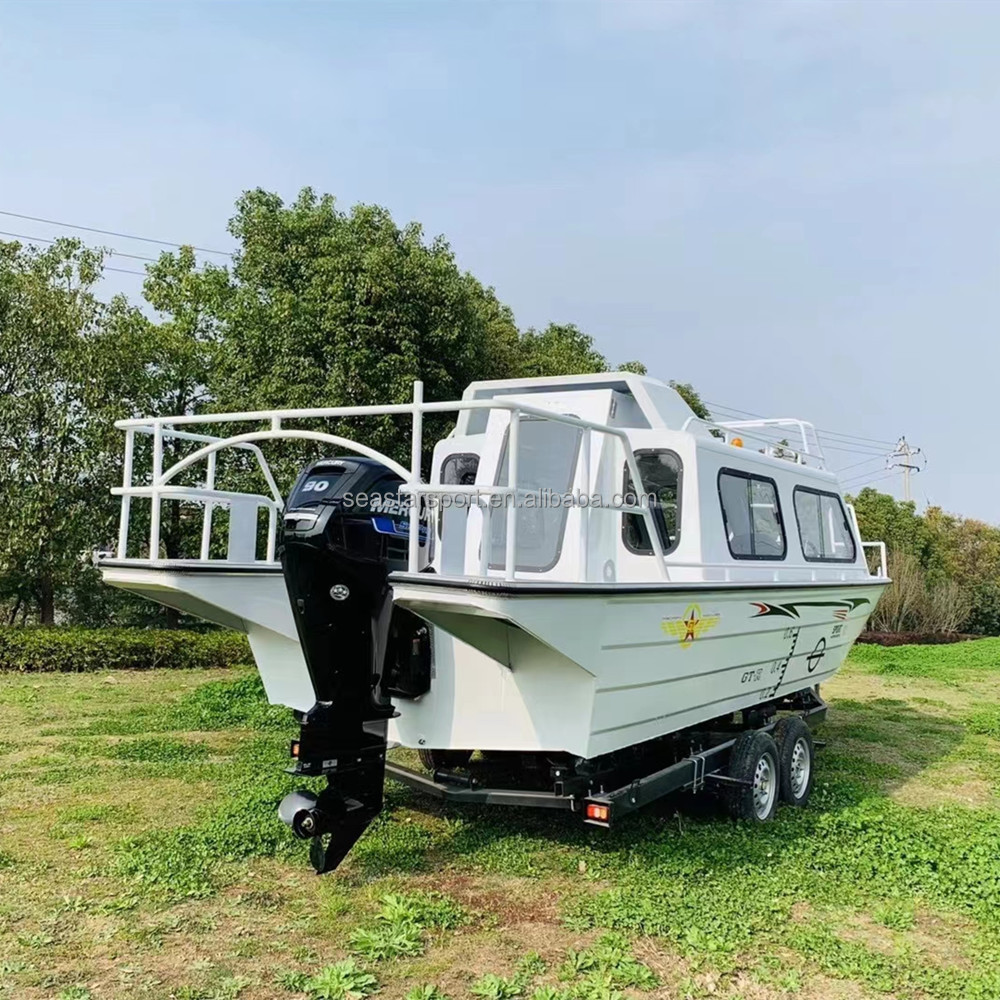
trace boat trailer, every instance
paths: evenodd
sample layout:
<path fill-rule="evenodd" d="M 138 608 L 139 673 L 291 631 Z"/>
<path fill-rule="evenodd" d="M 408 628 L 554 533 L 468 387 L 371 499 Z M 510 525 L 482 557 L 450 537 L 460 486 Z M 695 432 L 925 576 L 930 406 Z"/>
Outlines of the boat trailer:
<path fill-rule="evenodd" d="M 657 800 L 679 792 L 715 791 L 728 805 L 733 816 L 763 823 L 772 817 L 777 804 L 781 770 L 804 742 L 808 753 L 802 786 L 780 797 L 804 806 L 812 787 L 812 749 L 825 745 L 811 736 L 811 728 L 825 720 L 828 706 L 815 688 L 715 720 L 713 724 L 678 732 L 603 758 L 576 761 L 550 754 L 542 767 L 537 754 L 493 754 L 461 767 L 436 767 L 429 775 L 383 757 L 366 765 L 384 766 L 385 775 L 423 794 L 453 804 L 563 810 L 580 815 L 585 824 L 607 829 L 615 822 Z M 369 821 L 373 803 L 357 802 L 354 809 L 341 807 L 335 815 L 326 815 L 322 795 L 301 791 L 285 797 L 279 813 L 301 839 L 312 838 L 311 859 L 319 874 L 335 869 Z M 772 805 L 761 811 L 759 774 L 745 773 L 748 758 L 755 767 L 759 754 L 752 742 L 763 733 L 777 749 Z M 297 764 L 288 772 L 303 775 L 310 772 Z M 796 745 L 783 763 L 785 742 Z M 297 757 L 301 748 L 293 741 L 292 754 Z M 352 821 L 356 815 L 361 829 Z"/>

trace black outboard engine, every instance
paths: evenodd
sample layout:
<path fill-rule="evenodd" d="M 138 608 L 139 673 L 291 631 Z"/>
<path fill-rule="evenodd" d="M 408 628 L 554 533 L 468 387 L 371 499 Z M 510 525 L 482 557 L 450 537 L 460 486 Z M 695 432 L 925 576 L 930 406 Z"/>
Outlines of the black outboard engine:
<path fill-rule="evenodd" d="M 318 873 L 334 870 L 382 808 L 387 720 L 395 714 L 388 696 L 415 698 L 429 690 L 431 657 L 429 629 L 416 615 L 393 605 L 387 574 L 407 566 L 409 519 L 408 499 L 398 493 L 402 478 L 372 459 L 352 457 L 317 461 L 300 474 L 286 506 L 279 555 L 303 653 L 318 700 L 310 711 L 294 713 L 301 727 L 299 740 L 292 743 L 293 774 L 326 776 L 328 786 L 318 795 L 297 791 L 284 799 L 278 812 L 300 838 L 313 838 L 311 858 Z M 426 563 L 427 537 L 421 525 L 421 555 Z"/>

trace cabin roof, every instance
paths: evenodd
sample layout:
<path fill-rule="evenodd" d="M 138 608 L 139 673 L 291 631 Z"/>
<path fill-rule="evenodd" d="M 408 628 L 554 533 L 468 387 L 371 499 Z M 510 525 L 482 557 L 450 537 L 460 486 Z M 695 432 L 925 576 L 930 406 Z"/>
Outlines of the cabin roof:
<path fill-rule="evenodd" d="M 648 423 L 648 427 L 681 430 L 694 414 L 690 407 L 674 389 L 661 380 L 626 372 L 607 372 L 591 374 L 481 381 L 470 383 L 463 395 L 463 400 L 482 400 L 510 394 L 561 393 L 576 391 L 608 389 L 630 396 L 635 400 Z"/>

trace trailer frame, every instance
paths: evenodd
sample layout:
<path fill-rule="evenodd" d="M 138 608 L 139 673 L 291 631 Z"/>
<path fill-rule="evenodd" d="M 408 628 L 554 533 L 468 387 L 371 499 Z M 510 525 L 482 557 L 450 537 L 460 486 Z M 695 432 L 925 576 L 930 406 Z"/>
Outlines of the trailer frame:
<path fill-rule="evenodd" d="M 629 766 L 599 759 L 581 763 L 592 766 L 590 773 L 576 773 L 576 769 L 555 766 L 551 768 L 552 790 L 535 789 L 510 785 L 486 785 L 469 770 L 438 768 L 431 776 L 387 759 L 385 767 L 387 776 L 419 792 L 449 803 L 563 810 L 581 814 L 583 823 L 603 828 L 661 798 L 684 790 L 696 793 L 712 786 L 722 789 L 750 784 L 726 773 L 732 748 L 741 734 L 748 731 L 772 732 L 779 722 L 778 711 L 801 718 L 811 728 L 825 720 L 828 706 L 815 687 L 775 701 L 763 703 L 733 715 L 733 721 L 713 728 L 697 727 L 665 736 L 640 751 L 638 761 Z M 667 746 L 682 747 L 686 744 L 689 752 L 668 764 L 643 770 L 642 758 L 662 761 Z"/>

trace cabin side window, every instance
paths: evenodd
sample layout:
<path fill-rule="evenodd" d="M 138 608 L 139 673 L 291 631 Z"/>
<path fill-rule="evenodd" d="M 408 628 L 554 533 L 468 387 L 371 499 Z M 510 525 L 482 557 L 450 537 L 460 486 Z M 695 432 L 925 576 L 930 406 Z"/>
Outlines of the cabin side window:
<path fill-rule="evenodd" d="M 450 485 L 471 486 L 475 485 L 479 462 L 479 455 L 474 453 L 453 453 L 446 457 L 441 465 L 440 481 L 442 485 Z M 458 512 L 446 520 L 444 506 L 439 507 L 437 514 L 437 534 L 442 537 L 445 524 L 454 521 L 456 531 L 459 525 L 464 526 L 464 518 L 473 499 L 469 497 L 448 508 L 450 514 L 453 510 Z"/>
<path fill-rule="evenodd" d="M 680 509 L 680 489 L 682 466 L 680 458 L 673 451 L 648 449 L 634 452 L 634 458 L 641 480 L 641 497 L 637 494 L 626 462 L 623 474 L 623 499 L 628 504 L 648 504 L 664 552 L 669 554 L 679 543 Z M 622 537 L 627 550 L 637 554 L 654 554 L 644 515 L 635 513 L 622 513 Z"/>
<path fill-rule="evenodd" d="M 793 492 L 793 500 L 803 554 L 806 561 L 855 562 L 856 548 L 847 513 L 838 494 L 797 486 Z"/>
<path fill-rule="evenodd" d="M 733 469 L 724 469 L 719 472 L 718 488 L 729 549 L 733 557 L 739 559 L 784 559 L 786 552 L 786 544 L 777 487 L 774 480 Z"/>
<path fill-rule="evenodd" d="M 544 572 L 553 568 L 559 560 L 570 504 L 565 500 L 572 488 L 582 434 L 578 427 L 547 419 L 523 417 L 520 424 L 517 487 L 534 495 L 523 498 L 516 506 L 516 567 L 517 571 Z M 489 568 L 505 569 L 507 522 L 507 509 L 502 505 L 490 509 L 491 558 Z M 505 438 L 495 481 L 496 485 L 509 485 L 509 433 Z"/>
<path fill-rule="evenodd" d="M 479 462 L 479 455 L 474 453 L 453 453 L 445 458 L 442 464 L 440 480 L 443 485 L 457 485 L 468 486 L 475 485 Z"/>

